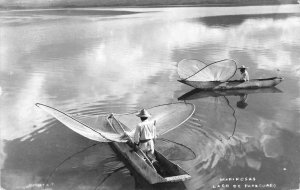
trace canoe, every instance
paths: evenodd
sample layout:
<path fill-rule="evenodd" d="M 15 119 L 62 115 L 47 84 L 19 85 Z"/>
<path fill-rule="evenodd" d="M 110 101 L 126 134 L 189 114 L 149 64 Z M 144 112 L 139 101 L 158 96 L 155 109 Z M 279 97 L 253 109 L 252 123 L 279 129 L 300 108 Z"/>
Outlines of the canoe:
<path fill-rule="evenodd" d="M 207 90 L 224 90 L 243 89 L 250 89 L 265 88 L 275 86 L 280 83 L 283 79 L 284 78 L 278 77 L 272 77 L 274 78 L 257 79 L 253 79 L 248 81 L 234 80 L 225 82 L 215 81 L 204 81 L 206 82 L 199 81 L 179 80 L 178 81 L 185 84 L 198 89 Z"/>
<path fill-rule="evenodd" d="M 223 90 L 210 90 L 210 91 L 198 89 L 194 89 L 186 93 L 178 98 L 178 100 L 191 100 L 205 98 L 209 97 L 232 96 L 242 96 L 250 94 L 269 93 L 282 93 L 282 91 L 275 87 L 271 87 L 269 88 L 248 89 L 241 89 Z"/>
<path fill-rule="evenodd" d="M 172 182 L 178 182 L 187 180 L 191 178 L 191 176 L 178 165 L 170 161 L 155 149 L 155 156 L 157 161 L 156 168 L 150 163 L 145 161 L 145 159 L 135 151 L 133 151 L 133 147 L 129 143 L 111 142 L 110 145 L 115 152 L 128 164 L 134 169 L 134 171 L 141 175 L 148 183 L 152 184 Z M 112 128 L 116 129 L 116 131 L 121 131 L 119 125 L 114 125 L 114 123 L 108 121 Z"/>

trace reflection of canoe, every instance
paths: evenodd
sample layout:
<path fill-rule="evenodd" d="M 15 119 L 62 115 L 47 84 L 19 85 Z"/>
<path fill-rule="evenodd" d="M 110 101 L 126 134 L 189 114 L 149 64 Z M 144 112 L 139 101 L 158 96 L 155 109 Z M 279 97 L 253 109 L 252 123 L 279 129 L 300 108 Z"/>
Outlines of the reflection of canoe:
<path fill-rule="evenodd" d="M 275 87 L 270 87 L 272 88 L 268 88 L 250 89 L 243 89 L 223 90 L 204 91 L 199 89 L 194 89 L 187 93 L 179 97 L 178 100 L 188 100 L 199 99 L 209 97 L 229 96 L 242 96 L 246 94 L 265 93 L 278 93 L 283 92 Z"/>
<path fill-rule="evenodd" d="M 204 81 L 206 82 L 199 81 L 179 80 L 178 81 L 198 89 L 207 90 L 223 90 L 242 89 L 253 89 L 270 87 L 275 86 L 280 83 L 283 79 L 284 78 L 278 77 L 272 77 L 274 78 L 257 79 L 253 79 L 249 81 L 244 82 L 244 81 L 237 80 L 224 82 L 216 81 Z"/>

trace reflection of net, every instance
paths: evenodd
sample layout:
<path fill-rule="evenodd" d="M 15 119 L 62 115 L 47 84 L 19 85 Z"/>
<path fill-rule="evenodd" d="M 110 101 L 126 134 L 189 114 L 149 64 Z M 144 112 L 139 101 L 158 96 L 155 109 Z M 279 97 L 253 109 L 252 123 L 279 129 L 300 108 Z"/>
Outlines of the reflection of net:
<path fill-rule="evenodd" d="M 204 63 L 198 60 L 187 60 L 187 59 L 180 61 L 178 64 L 178 73 L 180 77 L 180 78 L 185 79 L 191 81 L 219 81 L 223 82 L 228 80 L 235 74 L 237 67 L 235 62 L 236 61 L 227 59 L 215 62 L 207 65 Z"/>

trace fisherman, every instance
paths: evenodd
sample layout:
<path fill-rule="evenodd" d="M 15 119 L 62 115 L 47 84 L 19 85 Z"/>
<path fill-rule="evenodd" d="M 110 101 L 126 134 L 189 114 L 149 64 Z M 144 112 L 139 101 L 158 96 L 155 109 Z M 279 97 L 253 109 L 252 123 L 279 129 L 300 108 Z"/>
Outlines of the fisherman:
<path fill-rule="evenodd" d="M 150 114 L 147 110 L 143 109 L 136 115 L 139 117 L 140 117 L 141 121 L 136 127 L 135 133 L 134 136 L 134 141 L 135 145 L 139 147 L 141 150 L 145 152 L 148 157 L 152 157 L 154 156 L 154 142 L 153 140 L 157 137 L 156 132 L 156 125 L 155 127 L 156 121 L 149 121 L 148 118 L 152 116 Z M 150 156 L 149 153 L 153 154 Z"/>
<path fill-rule="evenodd" d="M 241 76 L 242 76 L 240 80 L 247 81 L 249 81 L 249 75 L 246 69 L 249 67 L 245 67 L 243 64 L 242 66 L 237 69 L 240 69 Z"/>

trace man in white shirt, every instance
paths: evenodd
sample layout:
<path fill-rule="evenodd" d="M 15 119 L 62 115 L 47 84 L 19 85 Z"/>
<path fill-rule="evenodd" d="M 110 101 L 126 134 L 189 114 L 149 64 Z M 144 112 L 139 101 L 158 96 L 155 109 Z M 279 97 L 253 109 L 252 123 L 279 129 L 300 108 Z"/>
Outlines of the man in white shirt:
<path fill-rule="evenodd" d="M 151 117 L 150 113 L 148 113 L 148 111 L 144 109 L 142 109 L 137 115 L 139 118 L 140 116 L 141 121 L 136 127 L 136 128 L 134 136 L 134 143 L 139 146 L 141 150 L 145 152 L 146 154 L 151 153 L 153 156 L 154 152 L 154 143 L 153 139 L 154 139 L 157 137 L 156 132 L 156 125 L 155 127 L 156 122 L 154 121 L 149 121 L 148 118 Z"/>
<path fill-rule="evenodd" d="M 246 69 L 249 67 L 245 67 L 243 64 L 242 66 L 237 69 L 240 69 L 241 75 L 241 79 L 239 80 L 248 81 L 249 81 L 249 75 Z"/>

